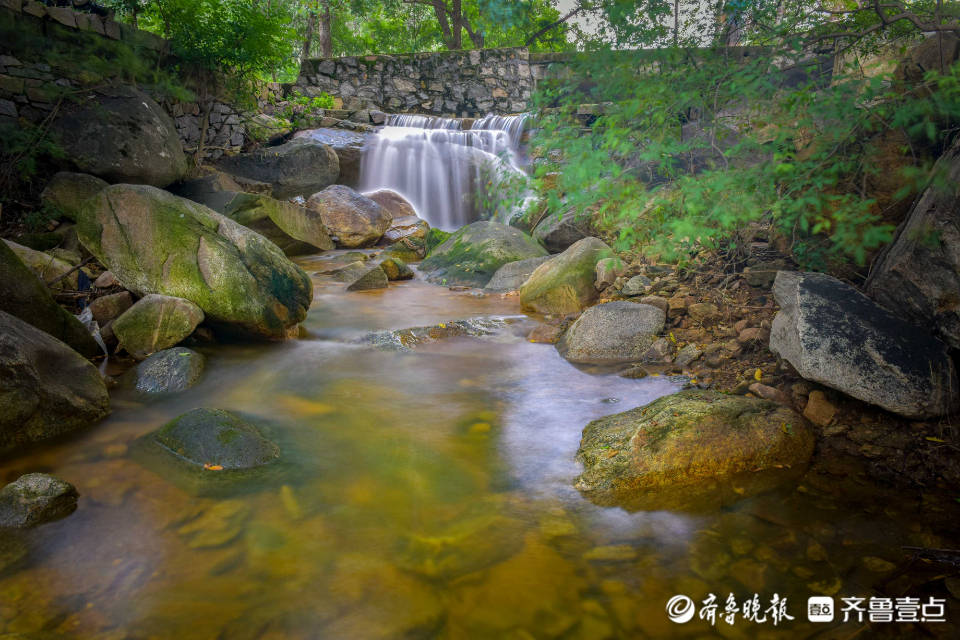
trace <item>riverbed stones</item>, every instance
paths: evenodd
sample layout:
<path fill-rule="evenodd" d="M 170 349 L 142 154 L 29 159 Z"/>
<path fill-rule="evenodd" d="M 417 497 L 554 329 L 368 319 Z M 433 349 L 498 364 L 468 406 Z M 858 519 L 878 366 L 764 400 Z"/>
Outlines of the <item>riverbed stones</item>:
<path fill-rule="evenodd" d="M 303 270 L 289 260 L 275 245 L 256 233 L 206 207 L 149 186 L 112 185 L 88 201 L 78 222 L 78 230 L 83 243 L 117 278 L 125 288 L 140 296 L 153 293 L 188 299 L 202 309 L 208 322 L 214 328 L 231 334 L 271 339 L 284 339 L 291 328 L 303 320 L 312 300 L 312 282 Z"/>
<path fill-rule="evenodd" d="M 148 357 L 134 369 L 134 386 L 137 391 L 150 394 L 171 393 L 181 392 L 191 387 L 198 382 L 204 369 L 205 359 L 200 353 L 184 347 L 178 347 L 160 351 Z"/>
<path fill-rule="evenodd" d="M 141 299 L 113 322 L 112 329 L 122 347 L 135 358 L 143 359 L 154 353 L 174 346 L 189 336 L 204 319 L 204 313 L 198 306 L 185 299 L 155 294 L 149 294 Z"/>
<path fill-rule="evenodd" d="M 89 426 L 104 418 L 109 412 L 109 399 L 105 385 L 98 371 L 93 365 L 62 342 L 42 331 L 5 312 L 0 311 L 0 424 L 0 452 L 7 452 L 23 444 L 43 440 Z"/>
<path fill-rule="evenodd" d="M 520 289 L 520 302 L 524 310 L 547 314 L 562 315 L 579 312 L 596 300 L 598 293 L 594 285 L 596 265 L 598 261 L 612 254 L 612 250 L 602 241 L 593 237 L 582 239 L 572 245 L 562 253 L 536 268 Z"/>
<path fill-rule="evenodd" d="M 89 307 L 94 319 L 101 328 L 121 315 L 134 305 L 134 301 L 132 295 L 127 291 L 122 291 L 117 293 L 99 297 L 90 302 Z"/>
<path fill-rule="evenodd" d="M 652 306 L 623 301 L 614 301 L 590 307 L 571 325 L 558 344 L 558 349 L 562 356 L 571 362 L 586 364 L 614 364 L 640 361 L 653 344 L 664 327 L 665 315 L 662 310 Z"/>
<path fill-rule="evenodd" d="M 801 417 L 789 409 L 768 401 L 701 390 L 688 390 L 661 398 L 648 405 L 592 421 L 584 430 L 577 457 L 584 467 L 574 486 L 590 500 L 604 506 L 618 505 L 630 509 L 670 508 L 687 502 L 687 498 L 710 498 L 734 486 L 738 496 L 746 496 L 792 478 L 812 456 L 815 438 Z"/>
<path fill-rule="evenodd" d="M 331 235 L 335 237 L 338 246 L 345 248 L 357 248 L 373 246 L 382 237 L 389 227 L 392 219 L 387 211 L 377 203 L 344 185 L 334 185 L 310 196 L 306 206 L 319 214 Z"/>
<path fill-rule="evenodd" d="M 937 170 L 944 171 L 943 179 L 928 186 L 909 214 L 906 222 L 898 231 L 896 239 L 876 263 L 866 284 L 866 291 L 875 300 L 901 317 L 923 327 L 930 328 L 955 350 L 960 347 L 960 224 L 960 138 L 937 163 Z"/>
<path fill-rule="evenodd" d="M 955 368 L 945 344 L 900 317 L 879 306 L 853 287 L 825 274 L 781 271 L 777 276 L 773 290 L 780 309 L 773 322 L 770 341 L 770 350 L 789 362 L 802 377 L 838 390 L 853 397 L 909 418 L 919 419 L 945 415 L 960 409 L 960 389 Z"/>
<path fill-rule="evenodd" d="M 19 529 L 30 528 L 67 517 L 77 509 L 78 492 L 71 484 L 53 476 L 42 473 L 30 473 L 21 476 L 16 480 L 0 489 L 0 528 L 15 528 Z"/>
<path fill-rule="evenodd" d="M 631 277 L 624 285 L 621 290 L 621 295 L 629 297 L 638 296 L 642 296 L 650 289 L 652 282 L 649 278 L 641 274 Z"/>
<path fill-rule="evenodd" d="M 379 265 L 365 265 L 359 276 L 351 283 L 346 288 L 347 291 L 366 291 L 387 288 L 389 283 L 388 277 L 383 268 Z"/>
<path fill-rule="evenodd" d="M 551 256 L 542 256 L 508 263 L 499 268 L 485 287 L 486 290 L 494 292 L 505 292 L 519 290 L 537 267 L 549 260 Z"/>
<path fill-rule="evenodd" d="M 75 221 L 81 204 L 98 193 L 109 185 L 106 181 L 91 175 L 79 173 L 65 172 L 58 172 L 49 181 L 40 196 L 43 204 L 59 212 L 68 219 Z"/>
<path fill-rule="evenodd" d="M 172 454 L 197 467 L 206 467 L 210 472 L 253 469 L 272 463 L 280 457 L 280 450 L 277 445 L 266 438 L 256 426 L 233 413 L 221 409 L 198 408 L 176 418 L 148 436 L 152 440 Z"/>
<path fill-rule="evenodd" d="M 563 212 L 559 215 L 553 214 L 548 215 L 539 222 L 533 231 L 533 236 L 547 248 L 550 253 L 559 253 L 565 250 L 575 243 L 592 235 L 589 223 L 590 215 L 586 212 L 578 213 L 574 207 Z"/>
<path fill-rule="evenodd" d="M 93 175 L 112 183 L 133 183 L 164 187 L 182 178 L 187 170 L 187 162 L 176 127 L 171 117 L 146 94 L 127 85 L 103 86 L 88 94 L 74 106 L 68 106 L 63 114 L 53 122 L 52 131 L 57 134 L 67 159 L 80 172 Z"/>
<path fill-rule="evenodd" d="M 478 221 L 461 228 L 432 250 L 419 268 L 431 282 L 453 285 L 485 287 L 499 268 L 508 263 L 531 258 L 546 256 L 547 252 L 532 237 L 513 227 L 490 221 Z"/>
<path fill-rule="evenodd" d="M 399 281 L 412 279 L 415 275 L 412 269 L 402 260 L 396 257 L 388 257 L 379 261 L 379 265 L 386 275 L 389 281 Z"/>
<path fill-rule="evenodd" d="M 271 197 L 282 200 L 299 196 L 306 198 L 334 183 L 341 170 L 336 152 L 328 145 L 304 138 L 299 138 L 278 146 L 262 148 L 252 152 L 223 157 L 217 165 L 229 174 L 271 185 Z"/>
<path fill-rule="evenodd" d="M 62 341 L 82 355 L 92 358 L 100 353 L 100 349 L 84 325 L 74 316 L 56 303 L 46 285 L 26 266 L 8 245 L 0 241 L 0 310 L 6 312 Z"/>

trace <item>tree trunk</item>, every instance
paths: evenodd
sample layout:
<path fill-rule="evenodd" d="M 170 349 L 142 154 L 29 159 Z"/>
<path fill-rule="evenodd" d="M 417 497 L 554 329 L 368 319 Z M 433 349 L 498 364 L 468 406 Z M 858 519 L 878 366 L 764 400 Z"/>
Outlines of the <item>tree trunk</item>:
<path fill-rule="evenodd" d="M 320 29 L 318 35 L 322 57 L 329 58 L 333 56 L 332 39 L 332 16 L 330 0 L 321 0 L 322 8 L 320 19 Z"/>
<path fill-rule="evenodd" d="M 310 58 L 313 37 L 316 27 L 317 17 L 313 3 L 308 4 L 308 12 L 307 23 L 302 50 L 300 60 L 301 60 L 301 64 Z"/>

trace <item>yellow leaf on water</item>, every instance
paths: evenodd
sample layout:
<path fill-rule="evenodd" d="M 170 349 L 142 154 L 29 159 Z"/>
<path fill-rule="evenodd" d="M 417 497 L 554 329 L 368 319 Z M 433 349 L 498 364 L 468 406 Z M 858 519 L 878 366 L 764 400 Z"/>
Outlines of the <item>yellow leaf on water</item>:
<path fill-rule="evenodd" d="M 202 466 L 204 470 L 218 471 L 223 470 L 223 466 L 222 465 L 206 463 Z"/>
<path fill-rule="evenodd" d="M 760 368 L 757 368 L 754 373 L 754 376 L 755 380 L 760 381 L 762 380 L 762 372 Z"/>

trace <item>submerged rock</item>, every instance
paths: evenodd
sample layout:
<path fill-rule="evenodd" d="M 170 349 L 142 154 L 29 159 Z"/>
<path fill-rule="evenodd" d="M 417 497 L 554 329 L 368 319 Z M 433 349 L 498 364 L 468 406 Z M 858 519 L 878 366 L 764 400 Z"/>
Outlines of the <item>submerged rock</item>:
<path fill-rule="evenodd" d="M 271 185 L 271 196 L 281 200 L 299 196 L 306 198 L 334 183 L 340 172 L 339 160 L 335 151 L 328 145 L 303 138 L 299 138 L 275 147 L 265 147 L 252 152 L 222 158 L 218 163 L 219 167 L 230 174 Z"/>
<path fill-rule="evenodd" d="M 548 260 L 551 256 L 542 256 L 508 263 L 499 268 L 485 287 L 486 290 L 496 292 L 506 292 L 520 289 L 536 268 Z"/>
<path fill-rule="evenodd" d="M 60 341 L 11 315 L 0 310 L 0 409 L 0 452 L 10 451 L 20 445 L 46 439 L 89 426 L 105 417 L 109 412 L 109 397 L 102 378 L 95 367 Z"/>
<path fill-rule="evenodd" d="M 67 109 L 53 124 L 52 131 L 58 135 L 67 159 L 81 172 L 94 175 L 113 183 L 133 183 L 164 187 L 182 178 L 187 170 L 187 162 L 174 121 L 163 109 L 146 94 L 127 85 L 112 85 L 96 89 L 84 100 Z"/>
<path fill-rule="evenodd" d="M 376 202 L 343 185 L 334 185 L 310 196 L 307 202 L 307 207 L 318 213 L 332 236 L 336 238 L 338 246 L 346 248 L 356 248 L 373 246 L 384 234 L 390 226 L 391 218 L 389 213 Z"/>
<path fill-rule="evenodd" d="M 252 469 L 272 463 L 280 457 L 280 451 L 277 445 L 264 437 L 256 426 L 227 411 L 217 409 L 197 408 L 177 418 L 147 436 L 169 452 L 199 468 L 205 468 L 211 472 Z"/>
<path fill-rule="evenodd" d="M 155 294 L 150 294 L 140 300 L 116 319 L 111 326 L 122 347 L 135 358 L 142 359 L 154 353 L 174 346 L 189 336 L 204 319 L 203 311 L 196 305 L 185 299 Z"/>
<path fill-rule="evenodd" d="M 416 327 L 398 330 L 371 333 L 361 338 L 360 342 L 370 344 L 382 349 L 400 351 L 411 351 L 413 348 L 441 340 L 459 337 L 480 337 L 493 335 L 501 331 L 513 322 L 516 318 L 491 316 L 452 321 L 424 327 Z"/>
<path fill-rule="evenodd" d="M 813 454 L 814 438 L 804 420 L 792 410 L 768 401 L 707 391 L 687 390 L 661 398 L 645 406 L 596 420 L 586 426 L 576 457 L 585 467 L 574 486 L 590 500 L 601 505 L 617 505 L 632 509 L 670 508 L 722 495 L 723 491 L 736 486 L 739 497 L 761 491 L 793 477 L 787 470 L 799 471 Z"/>
<path fill-rule="evenodd" d="M 19 258 L 5 243 L 0 242 L 0 311 L 6 312 L 62 341 L 79 353 L 87 357 L 94 357 L 102 352 L 84 325 L 55 301 L 46 285 Z"/>
<path fill-rule="evenodd" d="M 137 391 L 151 394 L 180 392 L 192 387 L 200 378 L 204 369 L 205 361 L 204 356 L 188 348 L 179 347 L 160 351 L 152 355 L 138 365 L 134 371 L 134 385 Z"/>
<path fill-rule="evenodd" d="M 831 387 L 858 399 L 910 418 L 919 419 L 950 414 L 960 408 L 960 384 L 946 345 L 917 327 L 879 306 L 851 286 L 824 274 L 781 271 L 777 276 L 774 286 L 774 294 L 780 306 L 771 330 L 770 347 L 773 352 L 788 361 L 802 377 Z"/>
<path fill-rule="evenodd" d="M 67 517 L 76 510 L 79 494 L 72 485 L 51 475 L 40 473 L 29 473 L 21 476 L 15 481 L 0 489 L 0 528 L 30 528 Z"/>
<path fill-rule="evenodd" d="M 603 242 L 596 238 L 586 238 L 575 243 L 562 253 L 538 267 L 520 289 L 520 302 L 524 310 L 548 314 L 564 315 L 578 312 L 596 300 L 598 293 L 595 287 L 595 277 L 596 265 L 598 261 L 612 254 L 612 250 Z"/>
<path fill-rule="evenodd" d="M 614 301 L 589 308 L 576 320 L 563 336 L 558 344 L 558 349 L 564 358 L 574 363 L 610 364 L 640 361 L 656 340 L 657 336 L 663 329 L 666 317 L 662 310 L 653 306 L 623 301 Z"/>
<path fill-rule="evenodd" d="M 560 215 L 548 215 L 539 222 L 533 231 L 533 236 L 539 241 L 552 253 L 559 253 L 565 250 L 575 243 L 592 235 L 589 222 L 591 215 L 587 212 L 579 213 L 574 209 L 568 209 Z"/>
<path fill-rule="evenodd" d="M 454 233 L 441 244 L 430 251 L 428 256 L 421 264 L 420 269 L 430 281 L 450 285 L 459 285 L 485 287 L 499 268 L 508 263 L 547 255 L 546 251 L 531 237 L 519 230 L 499 223 L 484 221 L 478 221 L 464 227 Z"/>
<path fill-rule="evenodd" d="M 59 212 L 68 219 L 75 221 L 81 206 L 85 201 L 93 197 L 109 185 L 106 181 L 91 175 L 79 173 L 65 172 L 58 172 L 49 181 L 40 196 L 43 204 Z"/>
<path fill-rule="evenodd" d="M 387 288 L 389 283 L 388 277 L 383 268 L 379 265 L 375 265 L 371 266 L 365 265 L 364 270 L 357 279 L 347 286 L 347 291 L 363 291 Z"/>
<path fill-rule="evenodd" d="M 216 328 L 242 335 L 274 339 L 286 338 L 289 329 L 303 320 L 312 300 L 312 284 L 310 278 L 274 245 L 263 237 L 206 207 L 148 186 L 112 185 L 88 202 L 78 222 L 80 237 L 86 247 L 114 274 L 124 287 L 141 296 L 152 293 L 188 299 L 202 309 L 208 322 Z"/>

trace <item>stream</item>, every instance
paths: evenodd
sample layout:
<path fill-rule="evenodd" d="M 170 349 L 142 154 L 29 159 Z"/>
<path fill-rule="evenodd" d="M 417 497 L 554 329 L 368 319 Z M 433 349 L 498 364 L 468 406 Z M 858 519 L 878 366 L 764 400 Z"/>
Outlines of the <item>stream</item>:
<path fill-rule="evenodd" d="M 352 293 L 321 272 L 341 264 L 339 251 L 298 260 L 315 281 L 315 299 L 305 324 L 307 337 L 281 344 L 221 345 L 202 348 L 208 367 L 199 385 L 179 395 L 149 399 L 122 385 L 113 390 L 113 415 L 81 435 L 0 466 L 4 482 L 30 470 L 50 472 L 74 483 L 82 496 L 74 515 L 31 532 L 22 564 L 0 573 L 0 631 L 61 638 L 477 638 L 754 637 L 779 630 L 769 621 L 674 624 L 663 607 L 677 593 L 701 600 L 713 591 L 722 605 L 730 592 L 741 602 L 757 593 L 765 609 L 774 593 L 789 600 L 789 637 L 811 637 L 823 630 L 803 616 L 807 596 L 817 594 L 871 596 L 904 557 L 899 545 L 944 546 L 956 530 L 948 509 L 862 482 L 847 469 L 810 472 L 798 486 L 701 513 L 631 512 L 593 506 L 571 488 L 580 431 L 589 420 L 646 403 L 679 387 L 664 378 L 629 379 L 581 371 L 559 357 L 554 346 L 525 341 L 534 320 L 520 314 L 517 298 L 453 291 L 415 279 L 378 292 Z M 286 460 L 282 475 L 208 495 L 132 455 L 134 440 L 195 406 L 229 409 L 268 425 Z M 358 342 L 366 333 L 478 317 L 504 318 L 503 328 L 483 337 L 438 340 L 407 352 L 387 351 Z"/>

